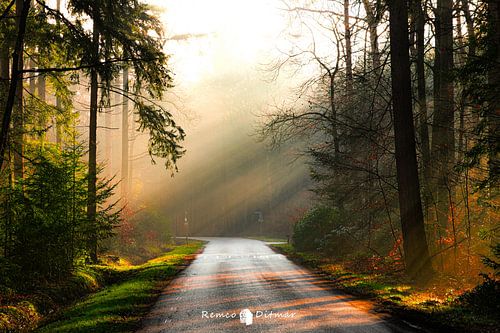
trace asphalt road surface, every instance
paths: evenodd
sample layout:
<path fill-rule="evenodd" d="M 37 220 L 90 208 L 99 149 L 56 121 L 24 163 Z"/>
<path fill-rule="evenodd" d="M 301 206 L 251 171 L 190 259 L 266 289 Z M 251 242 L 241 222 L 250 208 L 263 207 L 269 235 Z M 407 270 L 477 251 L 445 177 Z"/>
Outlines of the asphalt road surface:
<path fill-rule="evenodd" d="M 150 313 L 143 321 L 143 327 L 139 332 L 287 332 L 347 332 L 351 333 L 419 332 L 419 330 L 374 313 L 369 302 L 354 299 L 344 294 L 333 290 L 327 281 L 296 265 L 282 255 L 271 250 L 264 242 L 239 238 L 203 238 L 209 242 L 204 250 L 164 291 Z"/>

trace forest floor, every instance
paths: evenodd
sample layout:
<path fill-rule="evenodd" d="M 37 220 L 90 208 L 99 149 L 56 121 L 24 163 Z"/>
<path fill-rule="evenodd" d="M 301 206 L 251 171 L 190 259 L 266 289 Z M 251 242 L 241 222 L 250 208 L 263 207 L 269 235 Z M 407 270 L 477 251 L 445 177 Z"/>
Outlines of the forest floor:
<path fill-rule="evenodd" d="M 173 246 L 169 252 L 139 265 L 132 265 L 126 261 L 115 257 L 111 260 L 104 259 L 102 264 L 80 267 L 69 280 L 52 286 L 46 286 L 31 293 L 0 295 L 0 332 L 27 332 L 39 327 L 36 332 L 130 332 L 138 328 L 142 318 L 154 303 L 159 294 L 176 274 L 188 265 L 202 246 L 203 242 L 191 242 L 187 245 Z"/>
<path fill-rule="evenodd" d="M 338 262 L 318 253 L 300 252 L 296 251 L 290 244 L 272 244 L 272 248 L 288 257 L 297 263 L 313 270 L 324 278 L 331 280 L 335 288 L 356 296 L 374 301 L 377 306 L 377 311 L 388 313 L 432 332 L 500 332 L 500 313 L 499 282 L 494 280 L 488 280 L 476 287 L 458 282 L 449 277 L 440 277 L 432 281 L 425 286 L 418 286 L 408 281 L 402 273 L 386 271 L 372 272 L 366 270 L 350 261 Z"/>

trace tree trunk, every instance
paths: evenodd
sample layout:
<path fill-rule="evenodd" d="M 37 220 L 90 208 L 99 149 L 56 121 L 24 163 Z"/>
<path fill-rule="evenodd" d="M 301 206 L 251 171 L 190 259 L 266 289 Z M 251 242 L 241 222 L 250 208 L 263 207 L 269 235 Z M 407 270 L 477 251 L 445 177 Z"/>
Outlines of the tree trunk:
<path fill-rule="evenodd" d="M 427 96 L 425 74 L 425 19 L 422 0 L 413 0 L 413 17 L 415 32 L 416 71 L 417 77 L 417 106 L 418 132 L 420 140 L 422 158 L 423 182 L 422 180 L 424 199 L 425 211 L 429 208 L 432 196 L 430 190 L 429 181 L 431 177 L 431 169 L 430 148 L 428 124 Z"/>
<path fill-rule="evenodd" d="M 57 117 L 57 115 L 54 120 L 54 121 L 56 128 L 56 134 L 55 132 L 56 138 L 56 142 L 57 146 L 61 147 L 62 143 L 62 129 L 59 121 Z M 61 111 L 61 100 L 59 96 L 56 96 L 56 108 L 58 113 L 62 112 Z M 56 9 L 59 13 L 61 10 L 61 0 L 57 0 L 56 3 Z M 57 19 L 56 23 L 59 28 L 60 21 L 59 23 L 59 19 Z"/>
<path fill-rule="evenodd" d="M 37 86 L 38 92 L 38 97 L 42 103 L 46 101 L 46 85 L 45 76 L 41 74 L 38 78 Z M 40 140 L 43 147 L 46 135 L 45 130 L 47 126 L 47 118 L 42 115 L 41 114 L 40 124 L 40 128 L 42 131 L 40 135 Z"/>
<path fill-rule="evenodd" d="M 411 75 L 410 70 L 408 28 L 408 3 L 404 0 L 391 0 L 390 5 L 390 43 L 392 90 L 396 163 L 400 212 L 405 260 L 407 272 L 411 278 L 418 280 L 425 280 L 432 275 L 432 267 L 428 251 L 422 211 L 415 144 L 414 130 L 412 110 Z"/>
<path fill-rule="evenodd" d="M 500 97 L 498 93 L 500 86 L 500 5 L 497 0 L 488 0 L 488 40 L 490 47 L 494 48 L 494 52 L 493 64 L 488 73 L 488 83 L 489 87 L 488 106 L 487 116 L 488 130 L 488 151 L 489 155 L 488 161 L 489 177 L 492 184 L 497 184 L 500 176 L 500 140 L 498 140 L 498 133 L 500 133 Z"/>
<path fill-rule="evenodd" d="M 16 82 L 16 89 L 14 105 L 13 136 L 13 144 L 14 174 L 14 179 L 22 179 L 24 175 L 24 122 L 23 95 L 24 97 L 23 88 L 23 73 L 22 73 L 24 62 L 24 37 L 23 39 L 23 43 L 20 47 L 20 53 L 18 54 L 17 63 L 18 79 Z M 17 0 L 16 3 L 16 23 L 19 32 L 21 30 L 23 7 L 25 6 L 29 6 L 29 1 Z"/>
<path fill-rule="evenodd" d="M 125 200 L 127 198 L 128 186 L 128 165 L 129 161 L 128 146 L 128 140 L 129 124 L 128 120 L 129 106 L 128 94 L 129 88 L 129 71 L 127 67 L 124 67 L 123 72 L 123 93 L 122 116 L 122 139 L 121 146 L 122 144 L 121 182 L 122 196 Z"/>
<path fill-rule="evenodd" d="M 3 113 L 5 109 L 6 103 L 8 97 L 9 85 L 9 47 L 8 43 L 4 39 L 0 47 L 0 119 L 4 118 L 3 117 Z"/>
<path fill-rule="evenodd" d="M 463 36 L 461 28 L 458 29 L 459 33 L 458 34 L 461 45 L 460 44 L 460 49 L 464 46 L 468 47 L 467 55 L 464 51 L 460 52 L 460 65 L 466 64 L 467 60 L 472 60 L 476 54 L 476 37 L 473 24 L 474 24 L 469 7 L 469 0 L 460 0 L 460 8 L 464 16 L 467 30 L 467 38 L 463 38 Z M 462 87 L 461 91 L 460 102 L 458 106 L 459 116 L 459 127 L 457 151 L 458 151 L 457 157 L 459 161 L 462 161 L 465 154 L 468 148 L 466 142 L 467 142 L 466 133 L 467 127 L 471 126 L 472 119 L 467 122 L 469 126 L 466 126 L 465 118 L 471 115 L 470 111 L 470 107 L 466 106 L 469 104 L 468 96 L 468 92 Z M 462 26 L 460 11 L 457 16 L 457 28 Z"/>
<path fill-rule="evenodd" d="M 436 28 L 436 34 L 435 38 L 436 44 L 435 50 L 434 81 L 434 115 L 432 131 L 432 160 L 433 162 L 434 200 L 436 207 L 436 216 L 439 228 L 445 228 L 447 224 L 449 208 L 448 201 L 448 186 L 450 186 L 450 175 L 454 161 L 455 148 L 454 131 L 454 87 L 452 75 L 453 65 L 453 31 L 452 0 L 438 0 L 437 5 L 435 24 Z"/>
<path fill-rule="evenodd" d="M 131 120 L 131 127 L 130 131 L 131 135 L 129 161 L 128 183 L 129 188 L 133 188 L 134 170 L 134 160 L 135 162 L 134 153 L 134 149 L 136 141 L 137 136 L 136 135 L 136 118 L 134 113 L 132 113 Z"/>
<path fill-rule="evenodd" d="M 335 158 L 338 158 L 339 156 L 340 147 L 338 137 L 338 131 L 337 112 L 335 100 L 335 75 L 332 73 L 330 73 L 329 81 L 330 87 L 329 97 L 330 99 L 331 116 L 332 122 L 331 120 L 332 126 L 332 139 L 334 144 L 334 148 Z"/>
<path fill-rule="evenodd" d="M 0 46 L 0 119 L 3 119 L 3 114 L 5 109 L 9 91 L 9 45 L 7 41 L 3 40 Z M 5 232 L 5 241 L 4 252 L 5 256 L 8 251 L 7 249 L 8 231 L 10 229 L 8 221 L 10 216 L 5 216 L 5 225 L 6 223 Z M 0 167 L 0 176 L 2 173 L 3 169 Z M 0 179 L 0 184 L 2 184 L 3 180 L 4 179 Z M 7 206 L 6 211 L 9 211 Z"/>
<path fill-rule="evenodd" d="M 54 118 L 54 123 L 56 128 L 55 133 L 55 140 L 58 147 L 61 147 L 62 143 L 62 128 L 57 116 L 55 117 Z M 59 97 L 56 97 L 56 103 L 55 107 L 56 107 L 58 113 L 62 112 L 61 107 L 62 109 L 62 106 L 61 101 Z"/>
<path fill-rule="evenodd" d="M 18 94 L 19 80 L 21 84 L 22 89 L 22 72 L 19 72 L 19 64 L 22 68 L 22 57 L 24 46 L 24 39 L 26 26 L 26 22 L 29 10 L 30 0 L 25 0 L 24 2 L 17 0 L 16 5 L 21 7 L 17 7 L 16 12 L 18 19 L 16 40 L 12 60 L 11 78 L 9 86 L 9 90 L 2 119 L 2 125 L 0 135 L 0 169 L 1 171 L 5 160 L 5 153 L 8 143 L 8 137 L 11 120 L 16 98 Z"/>
<path fill-rule="evenodd" d="M 416 9 L 415 25 L 416 29 L 416 42 L 417 60 L 416 64 L 417 78 L 417 96 L 419 112 L 419 120 L 420 126 L 419 130 L 420 134 L 422 149 L 422 157 L 424 168 L 424 174 L 426 178 L 429 176 L 430 166 L 430 155 L 427 108 L 427 99 L 425 75 L 425 19 L 421 1 L 416 1 L 415 9 Z"/>
<path fill-rule="evenodd" d="M 470 58 L 471 57 L 475 56 L 476 52 L 476 37 L 474 27 L 474 23 L 470 12 L 468 0 L 462 0 L 461 2 L 462 6 L 462 10 L 466 21 L 467 32 L 468 36 L 469 46 L 468 52 Z"/>
<path fill-rule="evenodd" d="M 36 77 L 35 75 L 31 75 L 31 76 L 29 79 L 29 93 L 33 96 L 35 95 L 36 87 Z M 34 69 L 36 66 L 34 61 L 31 56 L 29 60 L 28 65 L 30 69 Z"/>
<path fill-rule="evenodd" d="M 344 20 L 345 38 L 346 74 L 346 94 L 349 99 L 352 95 L 353 83 L 352 84 L 353 79 L 352 66 L 352 55 L 351 36 L 351 32 L 349 18 L 349 0 L 344 0 Z"/>
<path fill-rule="evenodd" d="M 370 43 L 370 49 L 372 61 L 373 71 L 378 78 L 379 73 L 381 72 L 380 55 L 378 44 L 378 33 L 377 31 L 379 20 L 377 17 L 376 9 L 370 4 L 369 0 L 363 0 L 363 4 L 366 12 L 369 31 Z"/>
<path fill-rule="evenodd" d="M 91 230 L 89 240 L 89 251 L 90 259 L 93 263 L 97 263 L 98 258 L 97 253 L 97 247 L 98 243 L 97 234 L 97 220 L 96 222 L 97 200 L 97 124 L 98 102 L 98 75 L 97 70 L 94 66 L 91 70 L 90 81 L 90 113 L 89 136 L 89 161 L 88 192 L 87 215 L 88 220 Z M 93 58 L 96 63 L 99 57 L 99 33 L 96 21 L 97 14 L 94 18 L 93 27 Z"/>
<path fill-rule="evenodd" d="M 112 130 L 113 124 L 112 119 L 112 115 L 115 110 L 115 105 L 117 104 L 117 100 L 116 93 L 110 91 L 109 94 L 110 103 L 110 107 L 106 111 L 104 116 L 105 128 L 105 147 L 106 173 L 106 178 L 111 178 L 113 175 L 113 166 L 112 151 L 113 153 L 112 146 Z"/>

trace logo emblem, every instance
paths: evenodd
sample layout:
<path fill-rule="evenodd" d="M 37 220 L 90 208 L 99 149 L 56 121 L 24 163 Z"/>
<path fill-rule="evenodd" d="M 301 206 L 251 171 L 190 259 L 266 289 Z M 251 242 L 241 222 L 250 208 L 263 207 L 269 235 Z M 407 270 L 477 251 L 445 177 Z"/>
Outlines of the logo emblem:
<path fill-rule="evenodd" d="M 245 326 L 252 325 L 253 321 L 253 313 L 248 309 L 245 309 L 241 310 L 239 315 L 240 317 L 240 323 L 247 325 Z"/>

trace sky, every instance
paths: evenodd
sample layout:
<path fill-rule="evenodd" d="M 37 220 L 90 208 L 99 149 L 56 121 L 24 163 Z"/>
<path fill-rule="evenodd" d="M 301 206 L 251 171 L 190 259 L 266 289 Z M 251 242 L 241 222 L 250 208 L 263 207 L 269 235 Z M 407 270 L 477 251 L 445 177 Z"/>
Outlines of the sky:
<path fill-rule="evenodd" d="M 194 37 L 187 40 L 176 40 L 166 43 L 166 52 L 172 55 L 172 65 L 177 78 L 177 84 L 184 87 L 210 76 L 218 75 L 223 71 L 230 71 L 235 67 L 246 66 L 255 67 L 266 60 L 270 52 L 276 49 L 280 34 L 284 27 L 284 19 L 279 10 L 279 1 L 273 0 L 209 0 L 148 0 L 151 4 L 158 7 L 161 11 L 161 18 L 165 25 L 165 29 L 169 37 L 174 38 L 184 35 L 193 35 Z"/>

